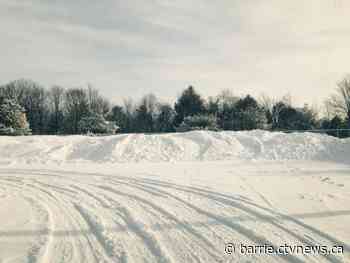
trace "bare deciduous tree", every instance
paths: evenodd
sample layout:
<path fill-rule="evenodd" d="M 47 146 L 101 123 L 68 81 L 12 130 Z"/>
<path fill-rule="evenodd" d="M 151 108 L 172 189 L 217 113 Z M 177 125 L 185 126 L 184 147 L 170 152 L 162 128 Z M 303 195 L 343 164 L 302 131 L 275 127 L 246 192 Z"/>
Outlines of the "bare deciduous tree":
<path fill-rule="evenodd" d="M 63 88 L 59 86 L 54 86 L 50 89 L 49 93 L 49 97 L 50 103 L 51 108 L 54 113 L 62 110 L 64 95 L 64 88 Z"/>
<path fill-rule="evenodd" d="M 338 83 L 337 93 L 331 96 L 326 102 L 326 106 L 331 109 L 332 115 L 338 115 L 343 117 L 347 120 L 349 128 L 350 126 L 350 75 L 348 75 L 348 76 Z"/>
<path fill-rule="evenodd" d="M 126 121 L 125 128 L 126 132 L 131 132 L 133 128 L 133 118 L 135 114 L 135 106 L 132 99 L 130 98 L 128 98 L 123 100 L 123 106 L 126 116 Z"/>
<path fill-rule="evenodd" d="M 78 133 L 78 124 L 82 117 L 84 117 L 88 115 L 89 111 L 89 104 L 88 97 L 85 89 L 75 88 L 73 89 L 68 89 L 65 94 L 65 112 L 66 130 L 70 133 L 74 133 L 74 134 Z"/>
<path fill-rule="evenodd" d="M 155 115 L 157 110 L 158 100 L 156 96 L 154 94 L 150 93 L 142 97 L 140 102 L 139 105 L 144 105 L 148 112 L 153 116 Z"/>
<path fill-rule="evenodd" d="M 89 108 L 91 112 L 105 116 L 109 111 L 110 109 L 110 105 L 109 101 L 99 94 L 99 92 L 96 88 L 95 90 L 89 83 L 87 90 L 87 94 L 89 103 Z"/>
<path fill-rule="evenodd" d="M 239 97 L 235 96 L 233 92 L 232 91 L 228 89 L 225 89 L 221 91 L 217 97 L 219 105 L 220 110 L 221 109 L 225 106 L 224 105 L 232 107 L 239 99 Z"/>
<path fill-rule="evenodd" d="M 259 104 L 266 110 L 270 111 L 271 113 L 274 103 L 275 105 L 276 100 L 274 98 L 270 97 L 267 95 L 263 93 L 264 94 L 261 94 L 259 99 L 258 100 Z"/>
<path fill-rule="evenodd" d="M 65 92 L 64 88 L 63 88 L 59 86 L 53 86 L 49 91 L 49 98 L 52 115 L 49 125 L 51 130 L 55 133 L 57 134 L 62 127 L 63 123 L 63 112 L 64 98 Z"/>
<path fill-rule="evenodd" d="M 273 117 L 273 113 L 274 105 L 277 103 L 275 99 L 265 94 L 261 94 L 260 98 L 258 100 L 259 103 L 263 109 L 265 111 L 268 122 L 272 122 Z"/>

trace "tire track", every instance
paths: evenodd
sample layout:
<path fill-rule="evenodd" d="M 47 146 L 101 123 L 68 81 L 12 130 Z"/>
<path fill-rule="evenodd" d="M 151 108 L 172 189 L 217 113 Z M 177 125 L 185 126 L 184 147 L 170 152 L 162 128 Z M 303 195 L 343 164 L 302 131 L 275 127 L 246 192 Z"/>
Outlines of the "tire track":
<path fill-rule="evenodd" d="M 211 196 L 216 197 L 214 196 L 222 197 L 227 199 L 232 200 L 237 203 L 237 202 L 241 202 L 272 214 L 276 216 L 277 218 L 282 219 L 286 219 L 289 221 L 293 222 L 298 225 L 309 230 L 313 233 L 318 235 L 326 239 L 330 242 L 336 244 L 342 245 L 346 251 L 350 252 L 350 246 L 347 244 L 325 233 L 320 231 L 317 229 L 302 222 L 294 217 L 279 213 L 271 209 L 257 204 L 249 200 L 228 195 L 196 187 L 191 187 L 183 186 L 176 184 L 169 184 L 165 182 L 158 181 L 151 179 L 146 179 L 144 178 L 140 180 L 148 185 L 157 185 L 161 187 L 176 189 L 178 190 L 195 194 L 200 194 L 206 196 Z"/>
<path fill-rule="evenodd" d="M 162 183 L 157 185 L 159 186 L 174 189 L 188 193 L 197 194 L 212 200 L 220 202 L 227 205 L 232 206 L 241 210 L 251 215 L 253 215 L 257 218 L 265 221 L 295 238 L 299 241 L 305 244 L 310 246 L 314 246 L 319 245 L 312 242 L 304 237 L 297 234 L 291 230 L 285 227 L 282 222 L 279 222 L 278 218 L 268 217 L 256 211 L 236 202 L 236 201 L 224 199 L 220 197 L 216 197 L 201 193 L 198 191 L 187 190 L 177 186 L 164 184 Z M 323 237 L 327 237 L 328 241 L 336 240 L 335 239 L 326 234 L 315 229 L 303 223 L 296 219 L 275 212 L 275 211 L 258 206 L 258 207 L 273 213 L 277 215 L 281 218 L 286 218 L 292 221 L 297 223 L 307 229 L 312 230 L 311 232 L 318 234 Z M 328 261 L 336 263 L 343 262 L 335 256 L 331 254 L 321 254 L 319 255 L 325 257 Z M 159 191 L 164 194 L 166 193 L 174 198 L 180 200 L 179 198 L 169 193 L 164 191 Z M 332 244 L 344 244 L 344 248 L 347 248 L 347 245 L 341 242 L 335 242 Z M 153 179 L 151 185 L 157 184 Z M 185 200 L 182 200 L 182 202 L 186 202 Z M 191 188 L 189 187 L 183 187 L 186 188 Z"/>
<path fill-rule="evenodd" d="M 169 263 L 174 262 L 163 247 L 153 235 L 147 231 L 143 229 L 130 213 L 128 209 L 117 202 L 113 201 L 116 206 L 114 208 L 118 211 L 117 213 L 123 220 L 126 225 L 128 230 L 130 230 L 138 236 L 154 257 L 154 262 L 163 263 Z"/>
<path fill-rule="evenodd" d="M 64 232 L 55 228 L 58 227 L 63 227 L 63 229 L 73 229 L 75 225 L 79 227 L 79 222 L 76 222 L 75 217 L 71 212 L 73 210 L 63 205 L 70 202 L 65 202 L 46 189 L 42 189 L 41 187 L 34 184 L 35 183 L 24 183 L 21 188 L 22 195 L 28 195 L 31 199 L 45 200 L 45 205 L 50 208 L 53 220 L 51 228 L 47 231 L 41 231 L 39 236 L 49 236 L 51 241 L 47 246 L 46 252 L 44 254 L 38 261 L 43 262 L 53 262 L 52 260 L 63 262 L 91 262 L 91 260 L 87 261 L 85 259 L 95 259 L 94 262 L 100 262 L 101 255 L 98 255 L 94 249 L 95 245 L 90 242 L 88 236 L 84 235 L 84 238 L 79 238 L 77 239 L 70 236 L 64 236 L 60 235 L 60 239 L 56 238 L 55 232 L 56 233 Z M 86 242 L 89 244 L 90 250 L 93 254 L 92 257 L 87 256 L 84 255 L 86 250 Z M 29 257 L 33 259 L 33 256 Z"/>
<path fill-rule="evenodd" d="M 155 203 L 153 198 L 159 202 L 172 200 L 181 205 L 178 209 L 185 209 L 206 218 L 231 231 L 260 245 L 270 245 L 276 248 L 272 241 L 240 223 L 233 222 L 228 218 L 202 208 L 176 194 L 181 193 L 194 195 L 208 204 L 212 203 L 221 204 L 224 209 L 233 208 L 251 217 L 267 223 L 272 227 L 283 233 L 283 238 L 291 237 L 302 244 L 313 246 L 324 241 L 334 244 L 343 245 L 345 251 L 350 252 L 350 246 L 292 216 L 282 214 L 269 207 L 264 207 L 244 197 L 229 195 L 192 186 L 185 186 L 160 180 L 94 173 L 83 173 L 73 172 L 77 176 L 84 176 L 82 181 L 79 177 L 73 178 L 69 177 L 70 172 L 62 172 L 56 185 L 47 182 L 53 175 L 49 170 L 44 173 L 28 173 L 23 170 L 24 175 L 13 173 L 13 177 L 0 176 L 7 193 L 11 189 L 16 189 L 16 193 L 44 201 L 45 207 L 50 210 L 52 220 L 59 224 L 64 222 L 63 229 L 77 229 L 83 236 L 82 238 L 64 237 L 60 240 L 56 240 L 57 225 L 49 226 L 50 230 L 41 234 L 50 238 L 39 250 L 32 248 L 33 256 L 29 257 L 30 262 L 51 261 L 56 255 L 61 258 L 63 262 L 83 262 L 88 258 L 94 262 L 127 262 L 132 259 L 127 252 L 127 245 L 120 243 L 121 239 L 113 233 L 113 226 L 134 235 L 137 239 L 142 241 L 139 247 L 144 246 L 151 253 L 153 261 L 161 263 L 171 263 L 175 261 L 162 241 L 145 225 L 139 223 L 136 216 L 139 211 L 131 209 L 133 202 L 154 219 L 171 227 L 177 226 L 182 230 L 179 237 L 184 240 L 185 245 L 189 245 L 193 241 L 200 249 L 207 248 L 206 253 L 211 257 L 204 262 L 219 262 L 223 259 L 217 253 L 223 254 L 211 240 L 205 236 L 188 222 L 181 219 L 172 212 Z M 301 263 L 302 259 L 294 255 L 275 255 L 280 260 L 292 263 Z M 333 263 L 344 262 L 338 256 L 319 254 L 326 260 Z M 191 253 L 192 261 L 203 262 L 203 255 Z M 313 235 L 313 239 L 299 233 L 306 233 Z M 203 224 L 206 229 L 212 231 L 210 226 Z M 85 257 L 92 253 L 93 258 Z M 123 224 L 118 223 L 118 218 Z M 290 226 L 296 226 L 295 230 Z M 66 258 L 61 254 L 67 254 Z"/>
<path fill-rule="evenodd" d="M 171 221 L 175 223 L 175 224 L 179 226 L 192 236 L 196 237 L 199 241 L 203 243 L 203 247 L 207 249 L 206 253 L 215 261 L 219 261 L 220 259 L 217 254 L 215 254 L 210 251 L 214 251 L 218 252 L 218 250 L 214 244 L 195 229 L 188 224 L 185 223 L 181 221 L 176 217 L 161 207 L 155 204 L 144 198 L 131 194 L 119 191 L 115 189 L 108 186 L 100 186 L 98 187 L 102 189 L 110 192 L 117 195 L 127 197 L 138 202 L 145 204 L 155 211 L 159 212 Z"/>

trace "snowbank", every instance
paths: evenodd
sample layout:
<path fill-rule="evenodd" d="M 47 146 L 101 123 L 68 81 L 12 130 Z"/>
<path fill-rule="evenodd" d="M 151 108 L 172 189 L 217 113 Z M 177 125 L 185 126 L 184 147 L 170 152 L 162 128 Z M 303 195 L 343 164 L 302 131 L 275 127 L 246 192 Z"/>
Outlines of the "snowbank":
<path fill-rule="evenodd" d="M 36 162 L 44 163 L 51 162 L 94 162 L 105 163 L 142 162 L 146 161 L 155 162 L 233 160 L 308 160 L 331 161 L 346 163 L 350 163 L 350 139 L 342 140 L 325 135 L 308 133 L 296 133 L 288 134 L 276 132 L 270 132 L 257 130 L 248 132 L 218 132 L 196 131 L 192 132 L 156 135 L 133 134 L 102 137 L 70 136 L 41 136 L 19 137 L 0 137 L 0 164 L 19 162 L 31 163 Z"/>

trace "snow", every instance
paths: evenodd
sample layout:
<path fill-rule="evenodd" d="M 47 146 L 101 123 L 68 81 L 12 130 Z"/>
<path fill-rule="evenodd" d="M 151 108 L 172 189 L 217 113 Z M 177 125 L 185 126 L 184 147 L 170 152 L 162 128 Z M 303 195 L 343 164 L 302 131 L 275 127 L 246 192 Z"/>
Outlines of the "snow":
<path fill-rule="evenodd" d="M 103 137 L 71 136 L 0 137 L 0 262 L 228 262 L 350 262 L 350 139 L 341 140 L 324 135 L 308 133 L 274 133 L 258 130 L 249 132 L 196 132 L 155 135 L 132 134 Z M 288 255 L 244 255 L 236 251 L 232 256 L 225 253 L 225 243 L 252 245 L 325 245 L 329 247 L 336 245 L 344 247 L 344 254 L 314 255 L 304 255 L 295 253 Z"/>
<path fill-rule="evenodd" d="M 325 135 L 308 133 L 294 133 L 290 134 L 257 130 L 248 132 L 220 132 L 196 131 L 185 133 L 179 133 L 155 135 L 135 134 L 100 137 L 78 136 L 0 137 L 0 145 L 1 149 L 0 156 L 2 163 L 63 163 L 72 162 L 119 163 L 142 162 L 151 162 L 202 161 L 239 160 L 307 160 L 330 161 L 345 163 L 350 163 L 350 139 L 342 140 Z"/>

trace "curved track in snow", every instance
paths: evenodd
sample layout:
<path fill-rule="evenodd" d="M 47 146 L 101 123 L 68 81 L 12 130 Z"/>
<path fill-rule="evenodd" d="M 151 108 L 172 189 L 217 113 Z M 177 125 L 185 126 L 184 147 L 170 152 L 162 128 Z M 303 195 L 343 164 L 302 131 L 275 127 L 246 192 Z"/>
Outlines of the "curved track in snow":
<path fill-rule="evenodd" d="M 350 246 L 330 235 L 302 221 L 297 217 L 281 214 L 266 200 L 266 206 L 240 195 L 226 194 L 202 187 L 178 184 L 163 180 L 154 179 L 146 174 L 140 177 L 126 176 L 115 174 L 89 173 L 47 170 L 8 169 L 0 169 L 0 193 L 8 198 L 12 196 L 27 202 L 33 212 L 30 220 L 37 224 L 30 229 L 0 230 L 0 245 L 3 238 L 29 237 L 30 243 L 26 252 L 27 262 L 158 262 L 162 263 L 183 262 L 349 262 Z M 240 243 L 251 245 L 271 245 L 275 247 L 285 243 L 300 245 L 342 245 L 346 252 L 342 255 L 318 255 L 314 256 L 290 255 L 252 255 L 248 257 L 239 254 L 225 255 L 225 246 L 226 242 Z"/>

